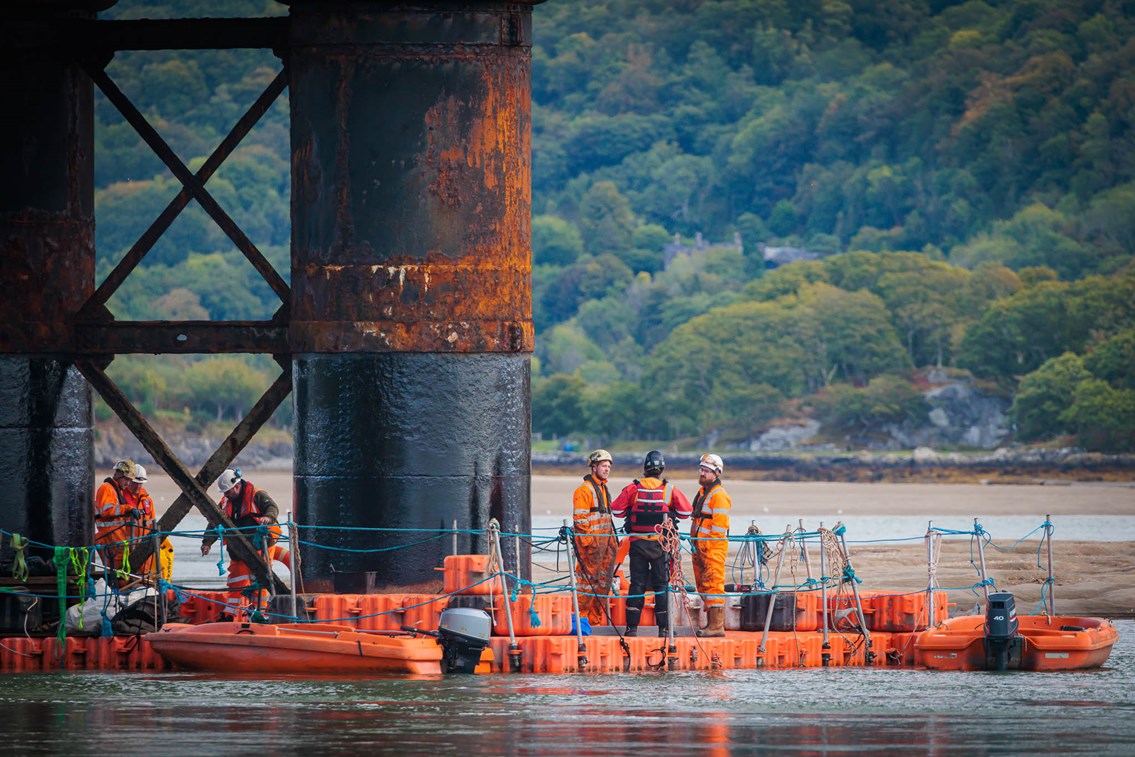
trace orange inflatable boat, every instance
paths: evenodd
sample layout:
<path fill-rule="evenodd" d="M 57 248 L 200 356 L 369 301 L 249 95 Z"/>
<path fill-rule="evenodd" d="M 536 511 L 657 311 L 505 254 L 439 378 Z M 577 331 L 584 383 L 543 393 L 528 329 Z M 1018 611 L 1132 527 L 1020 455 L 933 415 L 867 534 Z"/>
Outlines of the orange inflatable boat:
<path fill-rule="evenodd" d="M 960 671 L 1008 669 L 1036 671 L 1062 671 L 1098 668 L 1105 662 L 1118 638 L 1118 632 L 1110 621 L 1101 618 L 1075 617 L 1020 616 L 1016 619 L 1020 626 L 1002 643 L 1005 659 L 1003 666 L 997 666 L 994 661 L 996 651 L 988 637 L 987 616 L 975 615 L 954 618 L 919 634 L 915 641 L 915 665 L 931 669 Z"/>
<path fill-rule="evenodd" d="M 434 638 L 416 638 L 409 634 L 364 632 L 348 626 L 321 623 L 277 625 L 231 622 L 199 625 L 169 624 L 145 637 L 155 651 L 176 666 L 185 669 L 238 673 L 317 674 L 441 674 L 442 649 Z"/>

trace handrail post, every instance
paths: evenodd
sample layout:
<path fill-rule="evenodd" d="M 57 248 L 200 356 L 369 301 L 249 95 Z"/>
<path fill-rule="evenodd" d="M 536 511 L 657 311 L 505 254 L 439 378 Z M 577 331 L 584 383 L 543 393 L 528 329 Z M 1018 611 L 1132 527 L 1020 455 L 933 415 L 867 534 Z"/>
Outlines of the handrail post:
<path fill-rule="evenodd" d="M 860 628 L 865 640 L 865 664 L 870 665 L 874 659 L 874 652 L 872 648 L 872 643 L 855 578 L 851 577 L 850 582 L 856 609 L 860 623 Z M 844 560 L 848 568 L 852 568 L 851 558 L 846 545 L 845 533 L 846 527 L 841 523 L 837 523 L 836 528 L 832 531 L 838 535 Z"/>
<path fill-rule="evenodd" d="M 974 518 L 974 536 L 977 540 L 980 566 L 981 583 L 987 607 L 989 600 L 989 589 L 986 564 L 984 556 L 984 544 L 981 538 L 982 529 L 981 529 L 978 518 Z"/>
<path fill-rule="evenodd" d="M 777 562 L 769 592 L 769 602 L 766 615 L 763 632 L 760 644 L 758 648 L 761 653 L 764 654 L 775 608 L 775 603 L 778 593 L 777 586 L 786 548 L 786 542 L 790 535 L 786 533 L 779 543 L 778 549 Z"/>
<path fill-rule="evenodd" d="M 579 608 L 578 589 L 575 568 L 575 561 L 576 557 L 573 542 L 573 535 L 568 526 L 567 520 L 563 519 L 563 532 L 567 534 L 566 543 L 570 568 L 569 572 L 571 592 L 575 621 L 577 641 L 577 672 L 585 672 L 588 662 L 586 655 L 586 647 L 583 641 L 582 628 L 582 618 Z"/>
<path fill-rule="evenodd" d="M 292 519 L 292 512 L 288 511 L 287 515 L 289 531 L 288 541 L 289 545 L 290 561 L 289 568 L 291 569 L 290 584 L 290 592 L 291 614 L 294 619 L 298 620 L 297 576 L 295 568 L 298 552 L 298 546 L 295 533 L 295 525 Z"/>
<path fill-rule="evenodd" d="M 489 526 L 491 547 L 494 551 L 494 555 L 497 563 L 502 589 L 502 594 L 510 641 L 509 648 L 510 672 L 520 672 L 521 662 L 521 651 L 517 642 L 512 618 L 508 584 L 501 552 L 499 523 L 495 518 L 490 520 Z"/>
<path fill-rule="evenodd" d="M 925 537 L 927 553 L 928 580 L 927 589 L 928 623 L 928 628 L 933 628 L 936 624 L 935 602 L 934 601 L 935 595 L 936 573 L 934 560 L 933 539 L 932 522 L 928 522 L 928 529 Z"/>
<path fill-rule="evenodd" d="M 149 523 L 152 537 L 153 583 L 155 594 L 154 610 L 155 614 L 155 630 L 160 629 L 164 622 L 166 612 L 165 593 L 161 587 L 161 552 L 160 548 L 161 540 L 160 533 L 156 525 L 156 521 L 151 519 Z"/>
<path fill-rule="evenodd" d="M 822 617 L 822 629 L 823 635 L 821 660 L 823 668 L 829 666 L 831 657 L 830 650 L 828 601 L 827 592 L 827 569 L 826 548 L 824 544 L 822 521 L 818 530 L 820 534 L 820 574 Z"/>
<path fill-rule="evenodd" d="M 1045 526 L 1047 545 L 1047 566 L 1048 588 L 1048 596 L 1047 603 L 1050 616 L 1055 616 L 1054 579 L 1052 549 L 1052 539 L 1053 527 L 1051 523 L 1051 515 L 1046 513 L 1046 521 Z"/>

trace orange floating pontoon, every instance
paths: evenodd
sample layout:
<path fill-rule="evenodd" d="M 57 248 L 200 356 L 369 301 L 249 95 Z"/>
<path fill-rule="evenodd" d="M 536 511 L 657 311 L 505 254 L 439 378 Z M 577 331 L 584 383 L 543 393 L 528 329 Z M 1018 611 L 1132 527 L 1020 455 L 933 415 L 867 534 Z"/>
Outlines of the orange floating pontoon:
<path fill-rule="evenodd" d="M 361 632 L 348 626 L 327 624 L 287 624 L 279 625 L 229 622 L 199 625 L 168 624 L 159 631 L 145 635 L 146 641 L 164 658 L 179 667 L 196 670 L 239 673 L 317 674 L 372 674 L 376 673 L 441 674 L 442 649 L 433 638 L 418 638 L 405 634 Z"/>
<path fill-rule="evenodd" d="M 1099 618 L 1075 617 L 1020 616 L 1016 636 L 1019 640 L 1009 668 L 1036 671 L 1060 671 L 1098 668 L 1106 661 L 1119 634 L 1110 621 Z M 986 616 L 981 615 L 953 618 L 916 636 L 914 665 L 939 670 L 988 670 L 985 631 Z"/>

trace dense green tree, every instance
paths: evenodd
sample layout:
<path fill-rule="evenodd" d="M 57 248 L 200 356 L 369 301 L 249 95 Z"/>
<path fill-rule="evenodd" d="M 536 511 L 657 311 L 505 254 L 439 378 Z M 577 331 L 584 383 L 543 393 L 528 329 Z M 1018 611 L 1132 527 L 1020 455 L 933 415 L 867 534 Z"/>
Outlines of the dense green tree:
<path fill-rule="evenodd" d="M 799 295 L 797 335 L 804 352 L 804 368 L 806 372 L 808 389 L 814 391 L 835 380 L 849 381 L 861 384 L 880 374 L 903 371 L 909 364 L 909 360 L 892 325 L 883 301 L 868 291 L 850 292 L 822 283 L 805 286 Z"/>
<path fill-rule="evenodd" d="M 613 253 L 624 252 L 630 248 L 634 230 L 638 225 L 627 198 L 622 195 L 614 183 L 607 181 L 601 181 L 593 184 L 583 197 L 579 209 L 580 216 L 579 227 L 582 232 L 586 249 L 593 254 Z"/>
<path fill-rule="evenodd" d="M 603 352 L 579 327 L 575 322 L 571 322 L 555 325 L 542 340 L 537 351 L 545 371 L 550 374 L 555 373 L 572 374 L 589 361 L 602 360 L 604 356 Z"/>
<path fill-rule="evenodd" d="M 649 438 L 657 435 L 657 429 L 651 421 L 651 404 L 643 395 L 637 383 L 618 381 L 595 389 L 588 393 L 582 409 L 587 432 L 605 440 L 617 441 L 638 438 Z"/>
<path fill-rule="evenodd" d="M 760 301 L 771 301 L 787 295 L 797 294 L 808 284 L 829 282 L 829 278 L 825 265 L 819 261 L 801 261 L 771 270 L 762 277 L 745 285 L 743 292 L 745 297 Z"/>
<path fill-rule="evenodd" d="M 1088 378 L 1076 385 L 1071 405 L 1062 411 L 1060 418 L 1061 423 L 1076 434 L 1081 444 L 1090 451 L 1117 452 L 1135 449 L 1135 390 L 1115 388 L 1105 381 Z"/>
<path fill-rule="evenodd" d="M 534 382 L 532 391 L 533 421 L 533 431 L 549 437 L 561 437 L 582 430 L 583 420 L 584 395 L 587 385 L 580 377 L 558 373 Z"/>
<path fill-rule="evenodd" d="M 1007 378 L 1032 372 L 1047 360 L 1069 351 L 1082 355 L 1093 342 L 1135 325 L 1135 273 L 1114 277 L 1092 277 L 1071 284 L 1047 281 L 1025 288 L 1007 299 L 995 301 L 985 312 L 980 321 L 966 332 L 959 351 L 958 363 L 979 375 Z"/>
<path fill-rule="evenodd" d="M 884 274 L 877 285 L 881 297 L 893 316 L 895 326 L 903 336 L 910 359 L 916 365 L 930 365 L 943 366 L 952 355 L 951 335 L 955 325 L 964 318 L 961 296 L 970 277 L 967 271 L 927 260 L 928 265 L 923 270 Z"/>
<path fill-rule="evenodd" d="M 1084 365 L 1093 376 L 1107 382 L 1116 389 L 1135 389 L 1135 329 L 1127 329 L 1117 333 L 1097 346 L 1084 357 Z"/>
<path fill-rule="evenodd" d="M 1065 413 L 1073 404 L 1076 387 L 1092 378 L 1080 357 L 1072 353 L 1066 353 L 1046 362 L 1036 370 L 1023 378 L 1010 410 L 1010 416 L 1014 422 L 1018 439 L 1029 441 L 1046 438 L 1073 430 Z"/>
<path fill-rule="evenodd" d="M 860 434 L 890 424 L 921 420 L 930 409 L 923 396 L 906 381 L 896 376 L 879 376 L 872 379 L 866 386 L 858 387 L 845 383 L 835 384 L 809 399 L 818 420 L 836 429 L 853 434 Z"/>
<path fill-rule="evenodd" d="M 216 420 L 232 419 L 239 422 L 272 382 L 267 374 L 253 368 L 248 361 L 239 356 L 218 356 L 199 360 L 188 367 L 184 372 L 184 394 L 178 397 L 191 407 L 214 411 Z"/>
<path fill-rule="evenodd" d="M 578 327 L 592 342 L 606 353 L 632 336 L 635 314 L 633 309 L 625 297 L 614 295 L 598 300 L 590 300 L 581 306 L 575 320 Z"/>
<path fill-rule="evenodd" d="M 738 387 L 764 384 L 787 396 L 798 395 L 806 386 L 805 351 L 800 342 L 800 313 L 771 303 L 746 302 L 712 310 L 681 325 L 651 353 L 646 363 L 642 386 L 670 412 L 674 425 L 672 432 L 704 433 L 718 427 Z"/>
<path fill-rule="evenodd" d="M 584 255 L 574 264 L 563 269 L 543 292 L 541 306 L 545 321 L 537 323 L 547 328 L 574 316 L 580 305 L 587 300 L 601 298 L 625 288 L 630 282 L 633 275 L 627 266 L 610 253 L 597 256 Z"/>
<path fill-rule="evenodd" d="M 545 265 L 564 266 L 573 264 L 583 251 L 582 238 L 578 229 L 572 224 L 556 216 L 550 215 L 537 215 L 532 218 L 532 235 L 531 239 L 534 265 Z"/>
<path fill-rule="evenodd" d="M 1069 235 L 1070 224 L 1063 215 L 1040 204 L 1034 204 L 1017 212 L 1010 221 L 994 223 L 991 235 L 978 237 L 972 244 L 963 246 L 952 254 L 952 259 L 962 265 L 973 266 L 983 262 L 998 262 L 1015 269 L 1033 266 L 1047 266 L 1058 272 L 1063 280 L 1071 280 L 1091 271 L 1095 264 L 1085 247 Z"/>

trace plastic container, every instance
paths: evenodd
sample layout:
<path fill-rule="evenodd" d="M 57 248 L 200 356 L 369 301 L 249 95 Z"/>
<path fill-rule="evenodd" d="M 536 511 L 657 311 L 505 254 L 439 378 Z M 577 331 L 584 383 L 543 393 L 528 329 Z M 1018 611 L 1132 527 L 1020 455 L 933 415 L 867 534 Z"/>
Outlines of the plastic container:
<path fill-rule="evenodd" d="M 789 631 L 798 629 L 798 621 L 803 620 L 804 610 L 797 607 L 797 595 L 793 592 L 783 592 L 779 593 L 763 593 L 742 595 L 740 603 L 740 630 L 749 631 L 764 631 L 770 602 L 774 605 L 769 630 L 774 631 Z"/>

